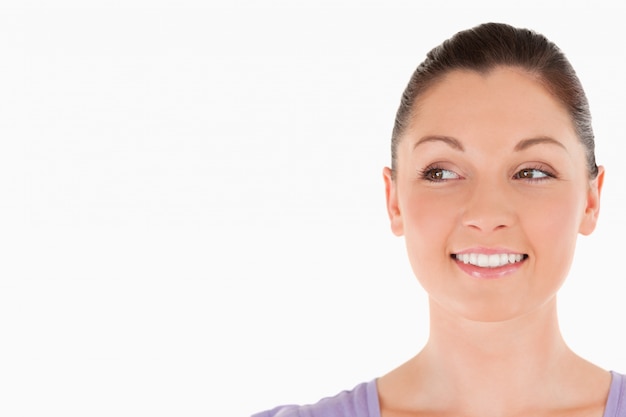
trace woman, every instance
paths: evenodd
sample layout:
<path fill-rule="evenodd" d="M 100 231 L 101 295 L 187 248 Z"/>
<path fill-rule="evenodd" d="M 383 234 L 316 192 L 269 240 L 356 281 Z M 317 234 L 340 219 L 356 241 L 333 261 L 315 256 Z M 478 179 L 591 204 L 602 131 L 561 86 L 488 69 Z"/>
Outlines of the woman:
<path fill-rule="evenodd" d="M 279 407 L 255 417 L 330 416 L 372 417 L 427 416 L 626 416 L 626 380 L 621 374 L 606 371 L 580 358 L 565 343 L 559 331 L 555 296 L 569 271 L 578 234 L 591 234 L 597 222 L 604 170 L 595 163 L 594 142 L 587 100 L 575 72 L 558 48 L 538 33 L 501 24 L 486 24 L 459 33 L 431 51 L 414 73 L 402 97 L 392 136 L 392 165 L 384 170 L 387 207 L 393 233 L 404 237 L 412 270 L 429 295 L 430 335 L 426 345 L 414 358 L 382 377 L 311 405 Z"/>

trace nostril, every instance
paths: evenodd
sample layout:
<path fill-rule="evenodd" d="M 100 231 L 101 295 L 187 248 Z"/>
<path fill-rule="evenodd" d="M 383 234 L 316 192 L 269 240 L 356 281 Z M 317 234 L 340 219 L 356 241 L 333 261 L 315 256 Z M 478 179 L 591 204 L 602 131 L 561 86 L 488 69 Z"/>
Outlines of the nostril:
<path fill-rule="evenodd" d="M 514 216 L 512 212 L 505 207 L 498 207 L 492 206 L 486 207 L 474 207 L 464 213 L 462 221 L 464 225 L 470 228 L 485 232 L 488 232 L 500 230 L 508 228 L 514 222 Z"/>
<path fill-rule="evenodd" d="M 509 226 L 505 224 L 501 224 L 494 226 L 491 225 L 487 222 L 475 222 L 473 223 L 466 223 L 467 227 L 481 231 L 489 232 L 490 231 L 496 231 L 500 230 L 505 229 Z"/>

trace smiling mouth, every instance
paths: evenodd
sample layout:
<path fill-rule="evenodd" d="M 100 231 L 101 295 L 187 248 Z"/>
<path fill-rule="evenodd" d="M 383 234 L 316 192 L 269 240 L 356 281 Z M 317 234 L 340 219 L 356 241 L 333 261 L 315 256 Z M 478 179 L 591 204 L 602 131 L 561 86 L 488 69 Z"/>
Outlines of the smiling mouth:
<path fill-rule="evenodd" d="M 459 262 L 484 268 L 496 268 L 511 264 L 519 263 L 528 258 L 528 254 L 506 253 L 494 254 L 470 253 L 464 253 L 462 254 L 452 254 L 451 257 Z"/>

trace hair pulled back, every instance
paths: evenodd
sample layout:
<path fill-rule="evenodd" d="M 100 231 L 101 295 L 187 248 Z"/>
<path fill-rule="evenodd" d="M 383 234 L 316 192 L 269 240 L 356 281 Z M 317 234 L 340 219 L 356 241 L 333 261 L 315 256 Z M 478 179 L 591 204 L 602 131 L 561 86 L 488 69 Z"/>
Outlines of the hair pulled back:
<path fill-rule="evenodd" d="M 563 104 L 569 113 L 579 139 L 585 147 L 588 173 L 591 178 L 595 178 L 598 173 L 595 157 L 594 138 L 588 101 L 582 86 L 573 68 L 561 50 L 544 36 L 533 31 L 499 23 L 487 23 L 459 32 L 430 51 L 425 59 L 416 69 L 403 93 L 396 116 L 392 136 L 392 173 L 394 177 L 397 170 L 397 146 L 410 122 L 417 101 L 423 92 L 433 85 L 446 74 L 454 70 L 471 70 L 484 74 L 498 66 L 508 66 L 521 68 L 538 79 L 551 94 Z"/>

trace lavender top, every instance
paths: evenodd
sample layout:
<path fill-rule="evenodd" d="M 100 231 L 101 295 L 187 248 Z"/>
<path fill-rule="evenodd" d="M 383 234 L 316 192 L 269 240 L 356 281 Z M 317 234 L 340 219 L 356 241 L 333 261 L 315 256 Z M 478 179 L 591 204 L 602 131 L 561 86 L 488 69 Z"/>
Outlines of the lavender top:
<path fill-rule="evenodd" d="M 281 406 L 268 411 L 255 414 L 251 417 L 380 417 L 380 409 L 376 384 L 376 380 L 358 385 L 350 391 L 344 391 L 333 397 L 324 398 L 315 404 L 302 406 Z M 612 379 L 609 393 L 603 417 L 626 417 L 626 376 L 615 372 L 611 371 Z"/>

